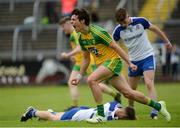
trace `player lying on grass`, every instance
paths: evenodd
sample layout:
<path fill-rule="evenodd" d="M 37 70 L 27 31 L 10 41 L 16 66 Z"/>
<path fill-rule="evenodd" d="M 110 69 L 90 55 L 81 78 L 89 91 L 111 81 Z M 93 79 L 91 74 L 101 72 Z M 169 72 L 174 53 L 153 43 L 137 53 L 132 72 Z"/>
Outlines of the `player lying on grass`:
<path fill-rule="evenodd" d="M 76 107 L 64 112 L 54 112 L 53 110 L 41 111 L 36 109 L 32 107 L 29 107 L 26 112 L 25 112 L 21 118 L 21 122 L 23 122 L 34 117 L 36 118 L 36 117 L 42 120 L 57 121 L 83 121 L 89 119 L 90 119 L 97 114 L 97 108 L 91 108 L 84 106 L 80 106 L 82 107 Z M 135 115 L 135 111 L 134 109 L 130 107 L 126 107 L 124 108 L 121 104 L 116 101 L 112 101 L 105 104 L 104 105 L 104 111 L 106 120 L 110 121 L 111 120 L 125 119 L 134 120 L 136 119 Z"/>

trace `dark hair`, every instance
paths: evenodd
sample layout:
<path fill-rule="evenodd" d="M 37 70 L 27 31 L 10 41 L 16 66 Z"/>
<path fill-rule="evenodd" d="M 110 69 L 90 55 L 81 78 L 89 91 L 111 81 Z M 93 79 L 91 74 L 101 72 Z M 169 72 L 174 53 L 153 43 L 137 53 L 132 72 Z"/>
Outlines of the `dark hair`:
<path fill-rule="evenodd" d="M 85 21 L 85 25 L 87 25 L 87 27 L 90 23 L 90 15 L 87 10 L 83 9 L 79 9 L 77 8 L 72 11 L 71 15 L 77 15 L 79 20 L 80 21 L 84 20 Z"/>
<path fill-rule="evenodd" d="M 115 17 L 117 22 L 120 23 L 124 21 L 126 19 L 127 13 L 126 9 L 122 8 L 118 9 L 115 13 Z"/>
<path fill-rule="evenodd" d="M 66 22 L 71 20 L 70 17 L 66 16 L 68 17 L 64 17 L 59 20 L 59 24 L 61 25 L 65 23 L 66 23 Z"/>
<path fill-rule="evenodd" d="M 127 114 L 127 119 L 134 120 L 136 120 L 135 112 L 134 108 L 130 107 L 126 107 L 125 110 Z"/>

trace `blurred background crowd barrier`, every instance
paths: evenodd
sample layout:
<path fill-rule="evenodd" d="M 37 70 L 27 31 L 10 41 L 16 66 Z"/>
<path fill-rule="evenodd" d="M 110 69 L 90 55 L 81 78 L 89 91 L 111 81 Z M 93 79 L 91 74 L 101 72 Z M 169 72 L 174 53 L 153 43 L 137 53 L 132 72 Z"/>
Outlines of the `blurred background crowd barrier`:
<path fill-rule="evenodd" d="M 140 16 L 145 17 L 162 29 L 167 35 L 174 47 L 173 51 L 167 51 L 162 42 L 157 36 L 150 33 L 148 33 L 156 54 L 156 61 L 157 65 L 156 76 L 156 81 L 180 81 L 180 4 L 180 0 L 0 0 L 0 85 L 18 84 L 41 83 L 41 82 L 48 83 L 66 83 L 69 76 L 69 72 L 71 68 L 71 62 L 68 60 L 62 60 L 57 56 L 62 52 L 70 51 L 70 45 L 67 37 L 62 31 L 58 24 L 58 21 L 61 17 L 70 15 L 72 10 L 77 7 L 88 9 L 91 15 L 92 22 L 101 26 L 108 30 L 111 34 L 116 24 L 114 14 L 115 10 L 122 7 L 127 9 L 131 16 Z"/>

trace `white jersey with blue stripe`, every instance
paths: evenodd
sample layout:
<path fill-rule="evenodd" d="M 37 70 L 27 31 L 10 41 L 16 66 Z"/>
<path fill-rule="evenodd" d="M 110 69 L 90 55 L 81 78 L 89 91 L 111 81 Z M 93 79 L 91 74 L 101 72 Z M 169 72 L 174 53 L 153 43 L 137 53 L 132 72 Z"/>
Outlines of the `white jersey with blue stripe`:
<path fill-rule="evenodd" d="M 95 108 L 88 108 L 90 109 L 85 109 L 79 110 L 73 115 L 71 121 L 80 121 L 92 118 L 92 116 L 96 114 L 97 113 L 97 109 Z M 105 104 L 104 105 L 104 110 L 105 116 L 107 119 L 108 120 L 114 120 L 115 118 L 115 112 L 118 107 L 122 107 L 122 105 L 115 101 L 111 102 L 109 102 Z"/>
<path fill-rule="evenodd" d="M 120 25 L 117 25 L 114 30 L 113 35 L 113 37 L 115 41 L 119 41 L 121 39 L 123 40 L 125 44 L 128 49 L 131 62 L 132 61 L 138 61 L 144 59 L 149 56 L 154 54 L 153 48 L 149 40 L 147 35 L 146 30 L 147 29 L 149 28 L 151 24 L 149 21 L 142 17 L 130 17 L 131 21 L 131 23 L 127 26 L 129 27 L 124 27 Z"/>

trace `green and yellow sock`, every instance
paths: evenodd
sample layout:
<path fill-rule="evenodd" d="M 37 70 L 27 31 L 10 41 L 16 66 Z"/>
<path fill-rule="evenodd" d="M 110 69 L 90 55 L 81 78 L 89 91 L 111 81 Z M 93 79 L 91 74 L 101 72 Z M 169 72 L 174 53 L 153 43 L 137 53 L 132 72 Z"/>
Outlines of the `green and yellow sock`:
<path fill-rule="evenodd" d="M 105 117 L 104 111 L 104 107 L 101 103 L 101 105 L 97 105 L 97 112 L 99 116 Z"/>
<path fill-rule="evenodd" d="M 148 105 L 148 106 L 152 107 L 157 110 L 159 111 L 161 108 L 161 104 L 154 100 L 150 99 L 149 98 Z"/>

